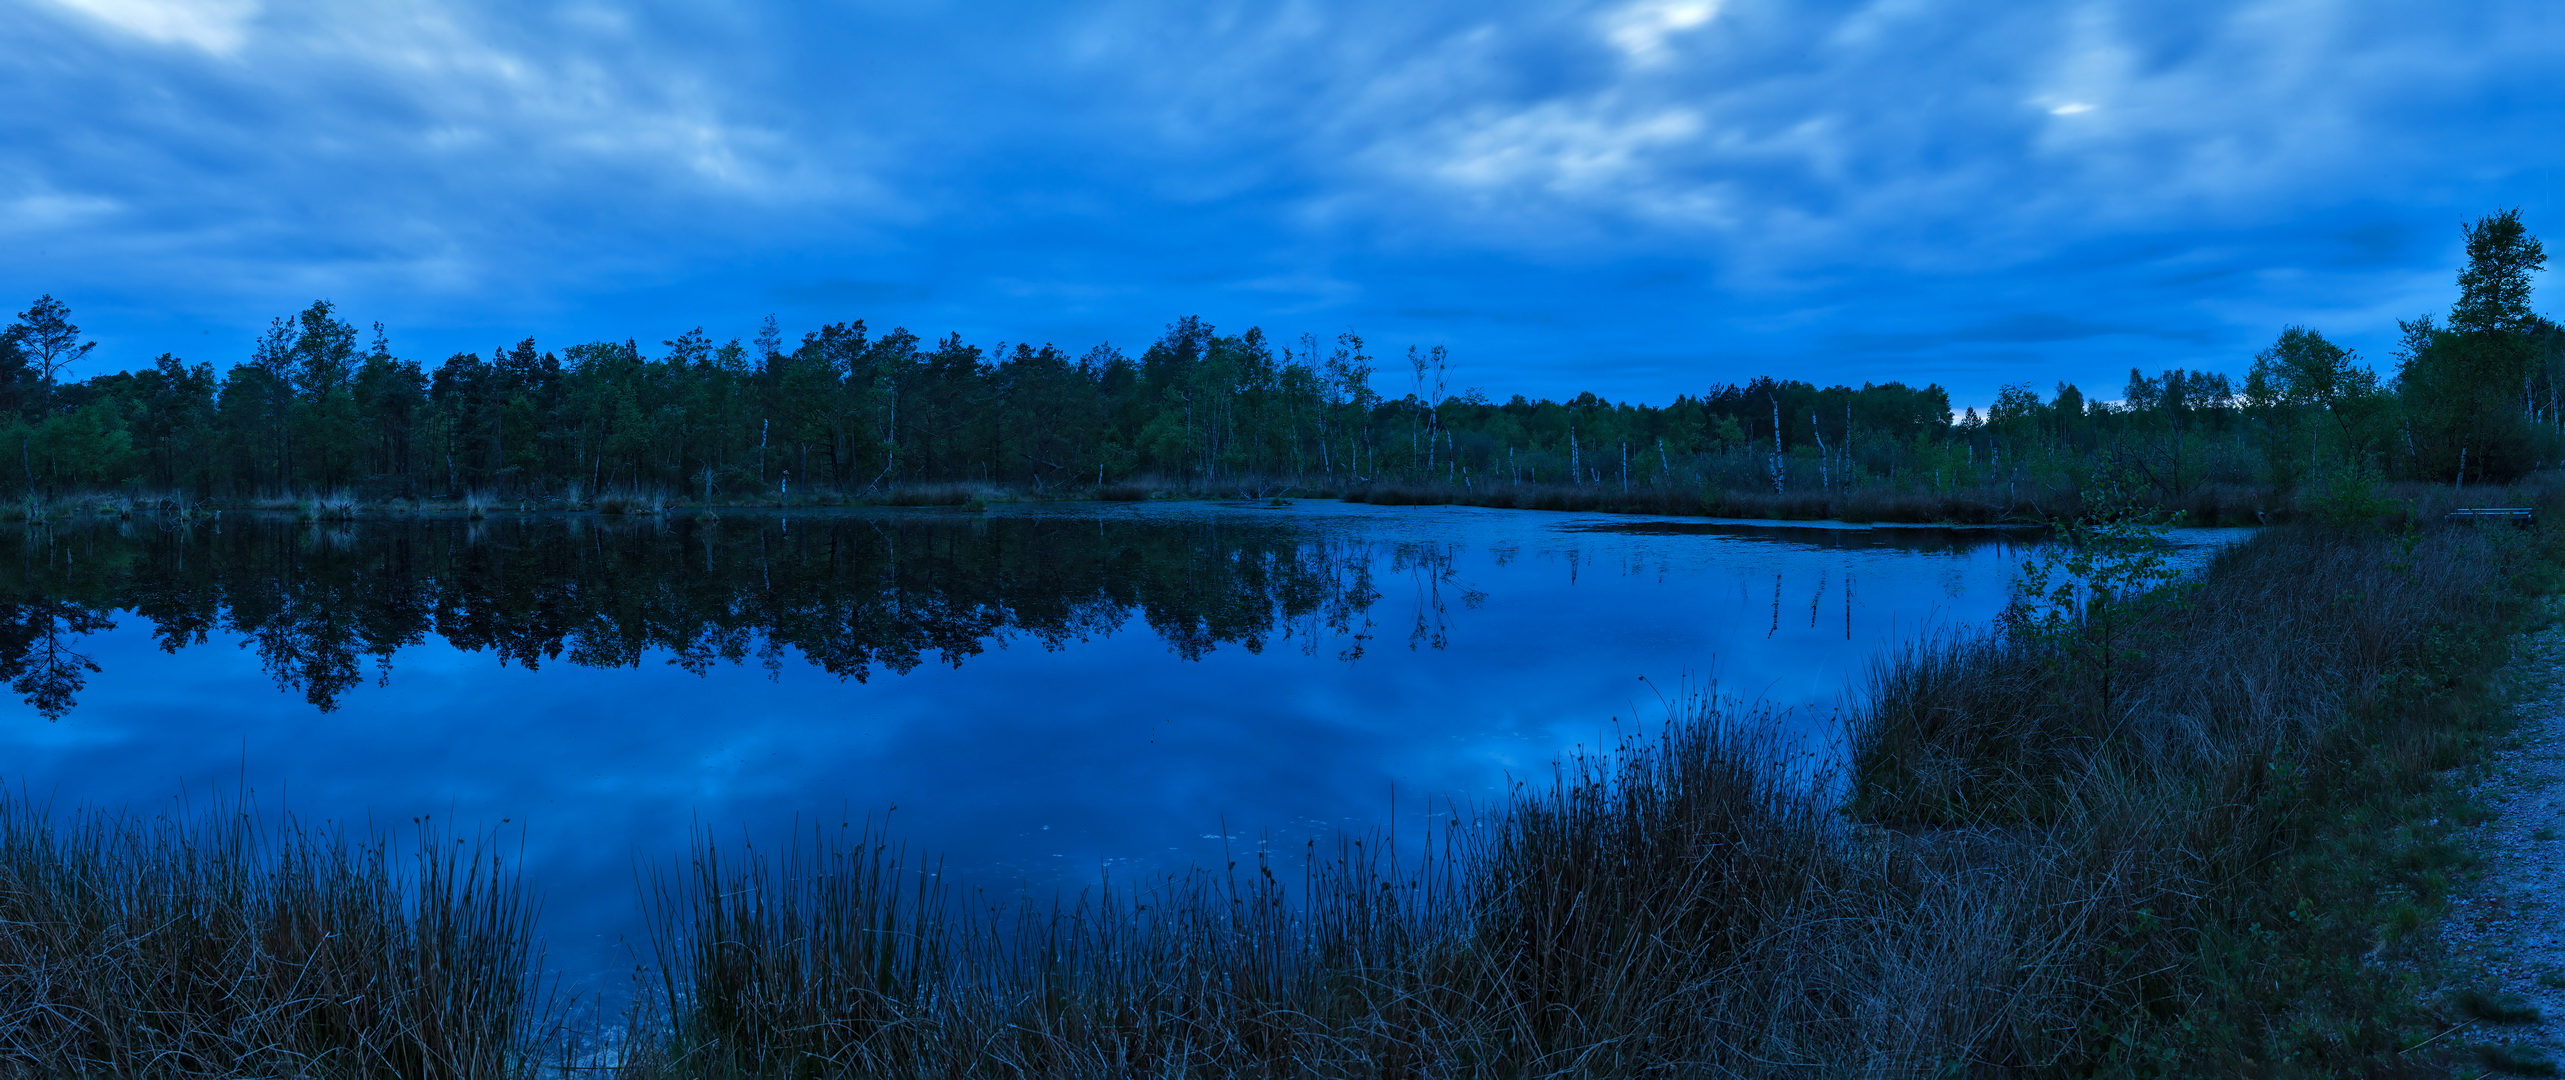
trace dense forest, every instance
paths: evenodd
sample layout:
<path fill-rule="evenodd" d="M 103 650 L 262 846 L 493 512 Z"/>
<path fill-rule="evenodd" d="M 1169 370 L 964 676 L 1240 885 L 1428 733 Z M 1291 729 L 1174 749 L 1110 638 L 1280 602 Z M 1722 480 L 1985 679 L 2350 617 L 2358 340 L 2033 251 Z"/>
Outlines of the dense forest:
<path fill-rule="evenodd" d="M 787 340 L 771 316 L 752 342 L 715 342 L 696 329 L 649 351 L 631 339 L 545 349 L 534 340 L 429 364 L 396 355 L 379 322 L 368 336 L 325 300 L 275 322 L 228 370 L 164 353 L 146 366 L 74 381 L 62 376 L 91 352 L 66 305 L 46 295 L 19 314 L 0 339 L 0 449 L 18 448 L 19 469 L 0 468 L 0 494 L 116 492 L 240 500 L 325 494 L 367 502 L 464 497 L 581 501 L 617 491 L 667 501 L 829 501 L 924 484 L 989 484 L 1040 492 L 1094 490 L 1132 481 L 1201 488 L 1339 490 L 1398 484 L 1468 491 L 1535 486 L 1704 493 L 1972 492 L 2062 489 L 2106 468 L 2170 503 L 2218 486 L 2287 493 L 2349 477 L 2454 482 L 2508 479 L 2557 458 L 2565 433 L 2565 331 L 2529 307 L 2544 250 L 2512 210 L 2470 223 L 2456 301 L 2446 315 L 2405 321 L 2392 375 L 2382 375 L 2314 329 L 2290 326 L 2235 374 L 2210 366 L 2132 373 L 2112 400 L 2067 384 L 2006 386 L 1982 416 L 1933 384 L 1825 385 L 1768 377 L 1707 387 L 1663 405 L 1492 398 L 1454 388 L 1452 358 L 1440 347 L 1380 358 L 1357 333 L 1276 341 L 1257 328 L 1225 335 L 1197 317 L 1180 318 L 1135 358 L 1104 344 L 1074 356 L 1051 344 L 980 346 L 844 321 Z"/>

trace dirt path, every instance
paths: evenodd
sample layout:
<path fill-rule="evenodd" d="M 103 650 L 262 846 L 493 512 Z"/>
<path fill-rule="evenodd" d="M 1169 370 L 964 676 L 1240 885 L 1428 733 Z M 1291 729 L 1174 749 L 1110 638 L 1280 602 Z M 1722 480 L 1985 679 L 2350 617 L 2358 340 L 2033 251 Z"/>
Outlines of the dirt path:
<path fill-rule="evenodd" d="M 2463 964 L 2481 971 L 2491 1000 L 2479 999 L 2474 1029 L 2450 1036 L 2473 1043 L 2520 1047 L 2515 1061 L 2487 1060 L 2498 1072 L 2555 1076 L 2554 1062 L 2565 1062 L 2565 603 L 2550 601 L 2543 628 L 2521 637 L 2503 674 L 2504 690 L 2520 718 L 2519 727 L 2497 747 L 2491 777 L 2474 791 L 2476 801 L 2494 813 L 2492 820 L 2469 831 L 2471 845 L 2484 860 L 2482 878 L 2461 889 L 2452 901 L 2442 936 Z M 2507 1007 L 2524 1003 L 2538 1012 L 2534 1020 Z"/>

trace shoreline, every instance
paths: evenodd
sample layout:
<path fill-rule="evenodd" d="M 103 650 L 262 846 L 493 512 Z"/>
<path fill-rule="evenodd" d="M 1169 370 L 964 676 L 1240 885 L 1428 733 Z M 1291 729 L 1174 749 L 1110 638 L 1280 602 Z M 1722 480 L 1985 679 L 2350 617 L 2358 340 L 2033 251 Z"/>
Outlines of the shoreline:
<path fill-rule="evenodd" d="M 74 492 L 0 502 L 0 521 L 39 523 L 77 518 L 191 518 L 250 513 L 317 521 L 483 518 L 504 514 L 589 515 L 603 517 L 674 518 L 740 512 L 803 512 L 846 509 L 939 508 L 977 511 L 996 506 L 1198 502 L 1279 504 L 1308 498 L 1380 506 L 1453 506 L 1701 520 L 1709 524 L 1791 523 L 1823 528 L 2037 529 L 2072 513 L 2080 496 L 2069 487 L 2021 495 L 1992 491 L 1925 492 L 1897 487 L 1810 492 L 1621 490 L 1598 486 L 1503 485 L 1486 488 L 1403 484 L 1309 485 L 1280 480 L 1220 484 L 1141 482 L 1077 488 L 1038 489 L 969 483 L 922 483 L 869 492 L 812 491 L 781 499 L 769 496 L 687 499 L 658 490 L 464 495 L 367 499 L 340 491 L 280 496 L 205 498 L 150 492 Z M 2320 517 L 2330 511 L 2286 490 L 2208 486 L 2177 499 L 2144 498 L 2149 509 L 2180 512 L 2187 527 L 2278 525 Z M 2514 505 L 2540 500 L 2551 478 L 2533 477 L 2520 484 L 2464 490 L 2428 485 L 2392 485 L 2393 499 L 2367 511 L 2374 515 L 2432 517 L 2458 507 Z"/>

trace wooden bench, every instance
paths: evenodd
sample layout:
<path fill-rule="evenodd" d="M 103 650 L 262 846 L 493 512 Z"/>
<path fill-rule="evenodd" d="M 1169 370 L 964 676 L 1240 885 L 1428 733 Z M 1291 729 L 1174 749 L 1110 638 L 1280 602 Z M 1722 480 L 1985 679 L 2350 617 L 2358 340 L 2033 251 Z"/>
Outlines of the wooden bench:
<path fill-rule="evenodd" d="M 2503 521 L 2522 528 L 2532 527 L 2535 523 L 2535 511 L 2531 508 L 2473 508 L 2454 510 L 2445 515 L 2447 520 L 2477 522 L 2490 521 Z"/>

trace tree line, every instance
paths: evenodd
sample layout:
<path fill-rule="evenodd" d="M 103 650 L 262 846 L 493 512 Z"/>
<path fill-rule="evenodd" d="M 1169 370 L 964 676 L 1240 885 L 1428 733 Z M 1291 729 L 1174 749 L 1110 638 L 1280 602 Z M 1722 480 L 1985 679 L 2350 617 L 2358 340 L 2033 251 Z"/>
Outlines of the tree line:
<path fill-rule="evenodd" d="M 238 498 L 338 491 L 360 499 L 571 496 L 621 490 L 705 500 L 850 496 L 923 483 L 987 483 L 1050 491 L 1141 481 L 1202 485 L 1544 485 L 1721 491 L 1984 490 L 2111 468 L 2174 500 L 2207 484 L 2294 488 L 2341 474 L 2461 483 L 2504 480 L 2554 461 L 2565 438 L 2565 330 L 2529 307 L 2544 248 L 2510 209 L 2466 225 L 2467 258 L 2450 311 L 2403 322 L 2393 372 L 2383 375 L 2314 329 L 2291 326 L 2249 360 L 2245 375 L 2182 367 L 2131 375 L 2116 400 L 2099 400 L 2070 383 L 2005 386 L 1986 412 L 1958 410 L 1939 384 L 1831 385 L 1767 377 L 1718 385 L 1660 406 L 1609 401 L 1587 393 L 1559 402 L 1453 387 L 1451 356 L 1439 345 L 1384 359 L 1357 333 L 1276 341 L 1257 328 L 1226 335 L 1197 317 L 1179 318 L 1135 358 L 1107 344 L 1073 355 L 1051 344 L 978 345 L 852 321 L 825 324 L 789 343 L 771 315 L 750 342 L 715 342 L 698 328 L 649 350 L 630 338 L 544 349 L 534 340 L 428 364 L 395 354 L 380 322 L 363 333 L 326 300 L 273 322 L 242 361 L 224 370 L 164 353 L 148 365 L 72 381 L 64 373 L 93 350 L 62 301 L 41 296 L 0 333 L 0 455 L 17 448 L 17 470 L 0 463 L 0 492 L 161 491 Z"/>

